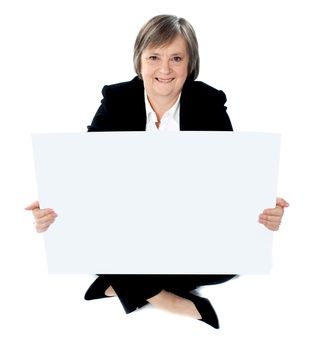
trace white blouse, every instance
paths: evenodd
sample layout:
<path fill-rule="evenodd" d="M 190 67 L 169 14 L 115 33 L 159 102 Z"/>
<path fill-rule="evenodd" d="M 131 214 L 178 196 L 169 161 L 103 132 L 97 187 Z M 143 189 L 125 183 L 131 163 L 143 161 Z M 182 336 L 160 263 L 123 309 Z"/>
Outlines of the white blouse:
<path fill-rule="evenodd" d="M 180 123 L 179 125 L 180 117 L 180 94 L 176 102 L 163 116 L 161 120 L 159 128 L 158 129 L 156 125 L 157 119 L 156 114 L 152 108 L 146 94 L 144 89 L 145 97 L 145 103 L 147 120 L 146 123 L 146 131 L 180 131 Z"/>

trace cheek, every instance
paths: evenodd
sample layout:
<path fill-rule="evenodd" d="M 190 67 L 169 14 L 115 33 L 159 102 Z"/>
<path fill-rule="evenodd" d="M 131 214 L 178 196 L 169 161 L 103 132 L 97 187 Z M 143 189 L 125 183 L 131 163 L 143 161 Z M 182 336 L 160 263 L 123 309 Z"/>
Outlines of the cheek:
<path fill-rule="evenodd" d="M 179 76 L 181 79 L 185 79 L 185 81 L 188 75 L 188 66 L 186 65 L 185 67 L 181 68 L 179 72 Z"/>
<path fill-rule="evenodd" d="M 142 67 L 141 70 L 141 75 L 144 77 L 151 77 L 153 73 L 154 72 L 150 69 L 146 67 Z"/>
<path fill-rule="evenodd" d="M 182 84 L 184 84 L 184 83 L 186 80 L 188 75 L 188 71 L 186 70 L 181 71 L 179 74 L 179 78 L 181 79 L 179 79 Z"/>
<path fill-rule="evenodd" d="M 141 63 L 140 67 L 140 71 L 141 75 L 146 75 L 147 73 L 147 66 L 146 68 L 145 64 Z"/>

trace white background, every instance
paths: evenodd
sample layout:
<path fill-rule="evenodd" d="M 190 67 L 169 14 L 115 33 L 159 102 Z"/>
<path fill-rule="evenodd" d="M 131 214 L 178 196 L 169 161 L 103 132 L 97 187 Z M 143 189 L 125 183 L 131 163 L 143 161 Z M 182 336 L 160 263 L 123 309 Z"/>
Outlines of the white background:
<path fill-rule="evenodd" d="M 133 1 L 19 1 L 1 1 L 0 12 L 1 55 L 0 76 L 1 225 L 0 229 L 1 307 L 1 328 L 0 347 L 4 349 L 18 349 L 31 347 L 35 349 L 86 349 L 90 347 L 121 349 L 129 345 L 131 349 L 193 348 L 197 346 L 203 349 L 247 349 L 292 348 L 317 349 L 318 301 L 319 290 L 317 286 L 318 248 L 317 200 L 318 196 L 318 141 L 316 123 L 318 116 L 318 14 L 316 1 L 190 1 L 159 1 L 155 2 Z M 221 330 L 217 331 L 200 322 L 162 312 L 148 307 L 127 316 L 116 298 L 84 303 L 83 295 L 94 276 L 48 276 L 42 236 L 34 232 L 31 215 L 22 209 L 37 197 L 33 166 L 30 134 L 34 132 L 62 132 L 85 131 L 99 105 L 102 85 L 131 79 L 133 75 L 132 60 L 133 42 L 140 27 L 152 16 L 161 13 L 170 13 L 185 17 L 193 24 L 198 35 L 202 65 L 199 79 L 225 91 L 228 98 L 228 110 L 235 129 L 241 131 L 266 131 L 283 133 L 278 194 L 291 202 L 280 231 L 274 234 L 274 268 L 270 276 L 244 276 L 223 285 L 204 287 L 199 291 L 211 300 L 220 318 Z"/>

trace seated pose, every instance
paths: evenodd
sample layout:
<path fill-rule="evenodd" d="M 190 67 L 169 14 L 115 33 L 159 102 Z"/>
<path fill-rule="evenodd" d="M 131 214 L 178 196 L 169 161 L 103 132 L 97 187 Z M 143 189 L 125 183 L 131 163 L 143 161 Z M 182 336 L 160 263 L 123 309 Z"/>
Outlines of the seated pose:
<path fill-rule="evenodd" d="M 150 131 L 161 132 L 169 130 L 177 131 L 232 131 L 232 126 L 225 107 L 226 97 L 224 93 L 196 79 L 199 73 L 199 63 L 198 43 L 193 27 L 185 19 L 169 15 L 159 15 L 149 20 L 141 29 L 136 38 L 133 61 L 137 76 L 130 81 L 104 87 L 102 91 L 103 97 L 101 104 L 88 130 L 90 132 L 127 131 Z M 179 314 L 184 314 L 207 323 L 215 328 L 219 328 L 218 318 L 209 300 L 190 292 L 200 286 L 222 283 L 231 279 L 236 275 L 99 275 L 85 294 L 85 299 L 89 300 L 117 295 L 127 314 L 148 303 L 160 308 Z M 263 210 L 258 221 L 272 231 L 278 230 L 285 208 L 289 204 L 283 199 L 277 198 L 276 207 Z M 38 201 L 26 207 L 34 213 L 36 231 L 45 232 L 58 216 L 53 209 L 41 208 Z"/>

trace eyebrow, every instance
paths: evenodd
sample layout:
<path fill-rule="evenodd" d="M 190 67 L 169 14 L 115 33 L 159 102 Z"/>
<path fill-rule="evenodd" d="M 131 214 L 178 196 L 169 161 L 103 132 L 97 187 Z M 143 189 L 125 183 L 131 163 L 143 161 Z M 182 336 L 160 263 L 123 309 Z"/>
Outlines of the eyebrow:
<path fill-rule="evenodd" d="M 182 52 L 179 52 L 171 54 L 171 56 L 178 56 L 176 55 L 181 56 L 187 53 Z"/>
<path fill-rule="evenodd" d="M 170 55 L 171 56 L 182 56 L 186 54 L 185 52 L 177 52 Z M 152 51 L 148 54 L 160 56 L 162 55 L 160 54 L 155 51 Z"/>

